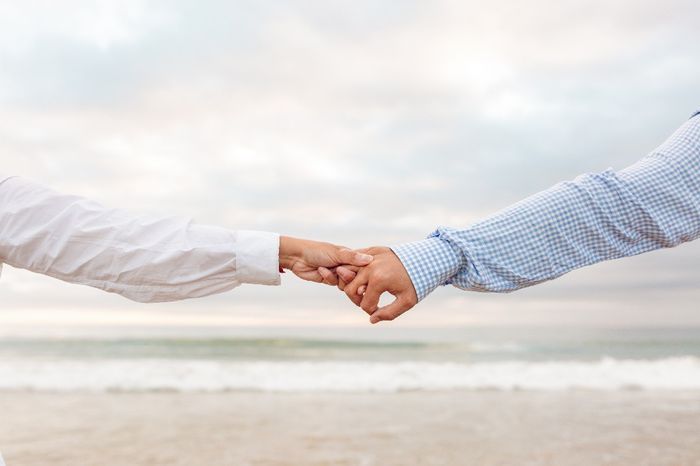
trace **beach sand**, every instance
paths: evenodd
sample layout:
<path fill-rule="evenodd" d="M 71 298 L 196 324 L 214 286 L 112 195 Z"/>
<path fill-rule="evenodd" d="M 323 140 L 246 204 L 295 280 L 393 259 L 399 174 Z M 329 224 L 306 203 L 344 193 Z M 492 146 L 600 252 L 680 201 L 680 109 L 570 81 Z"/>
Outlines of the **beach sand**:
<path fill-rule="evenodd" d="M 650 392 L 454 392 L 415 392 L 392 394 L 370 394 L 162 393 L 46 393 L 0 392 L 0 446 L 8 466 L 155 465 L 382 465 L 700 465 L 700 393 Z"/>

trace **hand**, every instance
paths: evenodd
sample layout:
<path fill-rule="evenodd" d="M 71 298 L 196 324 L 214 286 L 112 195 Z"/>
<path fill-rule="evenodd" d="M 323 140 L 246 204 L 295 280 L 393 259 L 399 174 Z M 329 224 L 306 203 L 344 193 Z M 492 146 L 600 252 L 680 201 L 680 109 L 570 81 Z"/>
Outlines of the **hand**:
<path fill-rule="evenodd" d="M 365 253 L 327 243 L 281 236 L 280 241 L 279 263 L 282 268 L 291 270 L 297 276 L 308 281 L 338 285 L 330 281 L 325 281 L 318 268 L 334 268 L 340 265 L 345 265 L 362 267 L 372 262 L 373 257 Z"/>
<path fill-rule="evenodd" d="M 374 247 L 358 251 L 374 256 L 374 260 L 368 265 L 359 269 L 350 268 L 342 266 L 335 268 L 339 278 L 339 287 L 344 290 L 348 298 L 370 315 L 370 322 L 374 324 L 386 320 L 393 320 L 416 305 L 418 301 L 417 295 L 412 282 L 402 263 L 389 247 Z M 387 306 L 379 308 L 379 299 L 384 292 L 388 292 L 397 298 Z"/>

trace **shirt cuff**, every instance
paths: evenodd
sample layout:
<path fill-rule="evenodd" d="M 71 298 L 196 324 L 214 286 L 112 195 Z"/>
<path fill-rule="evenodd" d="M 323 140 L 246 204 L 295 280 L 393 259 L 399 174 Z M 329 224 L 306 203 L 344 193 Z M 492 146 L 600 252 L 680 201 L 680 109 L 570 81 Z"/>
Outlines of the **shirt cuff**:
<path fill-rule="evenodd" d="M 275 233 L 255 231 L 238 231 L 236 247 L 236 268 L 239 282 L 244 283 L 270 285 L 279 285 L 281 280 L 279 270 L 279 234 Z"/>
<path fill-rule="evenodd" d="M 392 251 L 398 256 L 412 280 L 419 301 L 423 299 L 438 286 L 444 284 L 457 273 L 461 265 L 460 257 L 445 240 L 435 237 L 424 240 L 391 247 Z"/>

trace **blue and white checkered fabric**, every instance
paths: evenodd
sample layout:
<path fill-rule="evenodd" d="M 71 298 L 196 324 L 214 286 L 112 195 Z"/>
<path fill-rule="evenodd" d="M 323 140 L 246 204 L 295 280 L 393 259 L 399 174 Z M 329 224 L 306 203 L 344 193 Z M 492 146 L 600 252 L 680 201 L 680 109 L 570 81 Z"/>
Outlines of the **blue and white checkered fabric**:
<path fill-rule="evenodd" d="M 508 292 L 556 278 L 574 269 L 606 260 L 630 256 L 661 248 L 671 247 L 700 237 L 700 115 L 699 110 L 661 146 L 637 163 L 617 173 L 609 169 L 600 173 L 585 174 L 571 181 L 560 183 L 464 229 L 440 227 L 426 240 L 396 246 L 392 248 L 404 265 L 421 300 L 440 285 L 451 284 L 461 289 L 487 292 Z"/>

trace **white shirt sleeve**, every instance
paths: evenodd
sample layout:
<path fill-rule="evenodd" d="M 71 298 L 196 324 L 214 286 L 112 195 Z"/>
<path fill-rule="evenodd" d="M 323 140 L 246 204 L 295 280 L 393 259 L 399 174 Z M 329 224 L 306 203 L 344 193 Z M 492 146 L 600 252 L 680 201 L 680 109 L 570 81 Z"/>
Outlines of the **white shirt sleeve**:
<path fill-rule="evenodd" d="M 214 226 L 194 224 L 190 219 L 167 217 L 139 216 L 122 210 L 106 208 L 95 202 L 79 197 L 59 194 L 38 184 L 20 178 L 0 176 L 0 262 L 74 283 L 88 285 L 141 302 L 162 302 L 205 296 L 230 290 L 242 283 L 276 285 L 280 283 L 279 264 L 279 234 L 250 231 L 233 231 Z"/>

